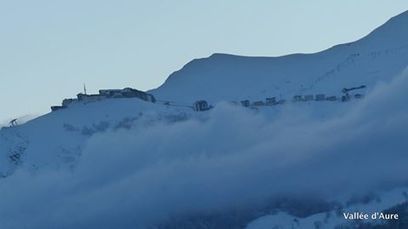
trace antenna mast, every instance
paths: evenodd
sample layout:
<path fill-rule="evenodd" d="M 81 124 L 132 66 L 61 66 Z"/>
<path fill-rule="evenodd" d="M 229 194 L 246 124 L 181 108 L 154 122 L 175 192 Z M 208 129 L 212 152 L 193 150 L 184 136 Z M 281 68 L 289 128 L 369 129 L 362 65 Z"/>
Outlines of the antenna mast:
<path fill-rule="evenodd" d="M 84 85 L 84 94 L 86 95 L 87 94 L 86 85 L 84 83 L 83 87 Z"/>

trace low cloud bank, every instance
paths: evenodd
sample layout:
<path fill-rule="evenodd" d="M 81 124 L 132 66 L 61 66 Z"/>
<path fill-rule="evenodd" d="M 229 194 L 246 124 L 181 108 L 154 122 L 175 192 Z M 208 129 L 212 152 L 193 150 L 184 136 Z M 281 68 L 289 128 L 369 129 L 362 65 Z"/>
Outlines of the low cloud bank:
<path fill-rule="evenodd" d="M 149 127 L 138 125 L 131 129 L 105 133 L 93 136 L 88 142 L 78 166 L 74 171 L 40 171 L 31 175 L 22 168 L 9 178 L 0 181 L 0 228 L 138 228 L 160 222 L 168 218 L 186 214 L 214 212 L 254 205 L 282 196 L 317 196 L 330 200 L 342 195 L 363 193 L 381 188 L 390 188 L 406 184 L 408 180 L 408 140 L 408 108 L 405 103 L 408 93 L 408 77 L 405 73 L 391 83 L 377 86 L 367 98 L 346 108 L 350 110 L 343 115 L 323 121 L 312 116 L 304 116 L 289 109 L 272 118 L 259 113 L 222 103 L 214 109 L 204 121 L 197 119 L 174 123 L 157 123 Z"/>

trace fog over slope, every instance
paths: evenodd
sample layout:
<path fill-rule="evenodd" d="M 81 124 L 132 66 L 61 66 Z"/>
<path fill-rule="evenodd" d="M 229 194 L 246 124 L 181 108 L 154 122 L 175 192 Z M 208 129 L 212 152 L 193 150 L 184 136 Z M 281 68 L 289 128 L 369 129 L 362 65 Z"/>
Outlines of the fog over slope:
<path fill-rule="evenodd" d="M 212 111 L 206 120 L 193 119 L 175 123 L 156 122 L 153 126 L 132 128 L 128 130 L 110 131 L 92 136 L 87 142 L 77 167 L 73 170 L 42 170 L 32 173 L 23 168 L 10 177 L 0 182 L 0 221 L 4 228 L 21 228 L 26 225 L 32 228 L 50 228 L 52 224 L 62 228 L 129 228 L 159 222 L 167 217 L 180 217 L 187 214 L 196 214 L 262 205 L 277 198 L 299 196 L 303 198 L 322 198 L 331 201 L 346 194 L 359 194 L 374 190 L 399 187 L 407 183 L 408 169 L 406 165 L 408 143 L 404 140 L 408 133 L 408 112 L 405 99 L 408 91 L 408 77 L 404 76 L 387 85 L 380 86 L 363 102 L 354 105 L 348 114 L 322 122 L 312 117 L 300 115 L 296 112 L 285 112 L 278 118 L 271 118 L 262 113 L 255 114 L 250 111 L 222 103 Z M 256 131 L 256 136 L 247 134 Z"/>
<path fill-rule="evenodd" d="M 216 107 L 206 112 L 195 112 L 187 107 L 176 107 L 150 103 L 137 99 L 112 99 L 86 104 L 76 104 L 68 108 L 44 115 L 19 126 L 0 129 L 0 228 L 11 229 L 32 228 L 244 228 L 249 225 L 251 229 L 272 227 L 281 223 L 293 223 L 293 216 L 305 220 L 316 215 L 353 207 L 367 210 L 379 201 L 360 201 L 359 197 L 374 195 L 387 207 L 406 202 L 403 192 L 408 190 L 408 153 L 408 108 L 405 103 L 408 93 L 408 12 L 394 18 L 368 36 L 354 43 L 337 46 L 322 53 L 271 58 L 242 57 L 218 54 L 206 59 L 193 61 L 180 71 L 173 74 L 161 88 L 151 91 L 160 99 L 189 104 L 198 99 L 207 99 Z M 296 94 L 321 93 L 338 96 L 342 87 L 367 85 L 365 98 L 346 102 L 328 101 L 290 102 L 291 97 Z M 275 95 L 287 99 L 287 104 L 249 108 L 227 102 L 243 99 L 261 99 Z M 284 212 L 288 220 L 276 221 L 276 211 Z M 391 202 L 385 197 L 391 192 L 399 192 Z"/>

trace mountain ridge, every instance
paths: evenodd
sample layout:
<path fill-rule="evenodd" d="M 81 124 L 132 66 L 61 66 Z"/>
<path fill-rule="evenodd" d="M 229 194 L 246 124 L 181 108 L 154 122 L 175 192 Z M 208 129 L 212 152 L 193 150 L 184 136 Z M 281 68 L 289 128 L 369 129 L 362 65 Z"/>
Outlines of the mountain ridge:
<path fill-rule="evenodd" d="M 367 76 L 358 82 L 349 78 L 345 86 L 352 85 L 366 81 L 370 84 L 374 84 L 378 79 L 387 80 L 386 75 L 394 75 L 403 70 L 408 64 L 407 58 L 408 42 L 408 28 L 404 25 L 408 24 L 408 10 L 389 20 L 362 38 L 353 42 L 337 45 L 316 53 L 299 53 L 276 57 L 256 56 L 243 56 L 231 54 L 215 53 L 208 57 L 195 59 L 186 64 L 179 70 L 171 74 L 161 86 L 149 91 L 162 99 L 167 98 L 171 100 L 184 100 L 191 102 L 196 98 L 207 99 L 212 102 L 217 102 L 221 100 L 246 99 L 255 99 L 265 97 L 259 92 L 264 91 L 271 95 L 283 94 L 287 96 L 303 91 L 302 88 L 315 87 L 297 78 L 301 77 L 316 81 L 324 75 L 331 71 L 336 71 L 345 66 L 345 62 L 357 63 L 354 69 L 360 71 L 354 76 L 366 75 L 370 68 L 378 66 L 379 61 L 372 59 L 380 57 L 381 61 L 385 61 L 385 66 L 381 69 L 371 71 L 386 71 L 380 76 Z M 280 85 L 288 81 L 297 81 L 295 87 L 288 91 L 272 90 L 265 87 L 269 81 L 278 80 Z M 213 85 L 219 80 L 224 87 L 232 87 L 224 93 Z M 340 88 L 330 88 L 328 92 L 333 93 Z M 302 75 L 297 71 L 293 71 L 294 68 L 300 68 Z M 388 62 L 398 62 L 398 66 Z M 186 99 L 188 94 L 193 99 Z M 236 79 L 240 82 L 230 82 Z M 400 55 L 394 55 L 401 51 Z M 339 81 L 338 77 L 333 81 Z M 253 81 L 259 81 L 258 85 Z M 365 59 L 357 56 L 362 55 Z M 342 75 L 351 73 L 346 72 Z"/>

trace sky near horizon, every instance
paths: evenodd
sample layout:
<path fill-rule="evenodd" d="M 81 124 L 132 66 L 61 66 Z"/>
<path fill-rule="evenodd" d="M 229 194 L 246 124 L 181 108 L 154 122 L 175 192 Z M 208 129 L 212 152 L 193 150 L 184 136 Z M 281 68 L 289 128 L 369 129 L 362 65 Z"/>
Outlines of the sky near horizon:
<path fill-rule="evenodd" d="M 48 112 L 50 106 L 60 104 L 63 98 L 73 97 L 82 90 L 84 82 L 91 94 L 102 88 L 118 88 L 131 87 L 146 90 L 158 87 L 172 73 L 194 58 L 206 57 L 214 53 L 227 53 L 252 56 L 277 56 L 295 53 L 311 53 L 323 50 L 337 44 L 353 41 L 363 37 L 393 16 L 408 10 L 408 0 L 362 0 L 356 1 L 312 0 L 308 1 L 266 0 L 251 1 L 247 0 L 234 0 L 228 1 L 210 0 L 206 1 L 190 0 L 168 1 L 162 0 L 139 1 L 121 0 L 74 0 L 66 1 L 44 0 L 14 0 L 0 2 L 0 124 L 10 119 L 27 115 L 39 115 Z"/>

